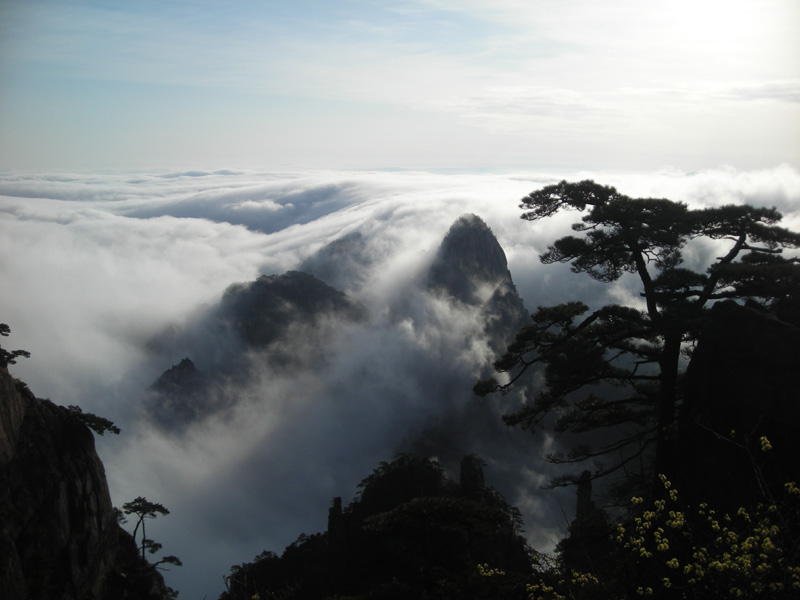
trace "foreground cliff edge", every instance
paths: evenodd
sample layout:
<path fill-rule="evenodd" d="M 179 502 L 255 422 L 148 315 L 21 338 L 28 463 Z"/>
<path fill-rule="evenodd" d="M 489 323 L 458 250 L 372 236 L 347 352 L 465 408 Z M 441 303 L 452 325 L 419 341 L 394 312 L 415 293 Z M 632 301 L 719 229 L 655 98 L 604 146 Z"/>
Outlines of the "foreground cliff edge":
<path fill-rule="evenodd" d="M 55 598 L 62 600 L 165 600 L 177 594 L 166 586 L 160 573 L 140 556 L 134 539 L 118 525 L 117 512 L 111 502 L 104 467 L 96 452 L 92 431 L 72 412 L 47 400 L 36 398 L 26 385 L 9 374 L 6 364 L 0 364 L 0 589 L 4 597 L 22 600 L 43 600 Z"/>

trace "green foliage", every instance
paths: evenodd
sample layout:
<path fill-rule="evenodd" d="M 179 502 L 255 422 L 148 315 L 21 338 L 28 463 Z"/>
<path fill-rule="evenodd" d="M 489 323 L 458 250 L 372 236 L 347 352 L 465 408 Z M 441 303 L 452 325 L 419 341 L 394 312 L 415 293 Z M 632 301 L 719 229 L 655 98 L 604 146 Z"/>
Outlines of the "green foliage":
<path fill-rule="evenodd" d="M 110 432 L 116 435 L 122 431 L 109 420 L 91 413 L 85 412 L 78 406 L 74 405 L 67 406 L 69 412 L 72 417 L 78 420 L 88 427 L 97 434 L 102 435 L 106 432 Z"/>

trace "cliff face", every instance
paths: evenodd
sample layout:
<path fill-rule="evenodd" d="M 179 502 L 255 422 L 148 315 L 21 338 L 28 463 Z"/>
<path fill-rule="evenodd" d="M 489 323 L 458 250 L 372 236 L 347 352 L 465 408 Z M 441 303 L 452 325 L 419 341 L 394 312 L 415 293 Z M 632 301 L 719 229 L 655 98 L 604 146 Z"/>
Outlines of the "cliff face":
<path fill-rule="evenodd" d="M 170 597 L 161 575 L 139 558 L 133 538 L 119 527 L 110 498 L 103 465 L 96 453 L 92 432 L 66 409 L 46 400 L 37 399 L 24 385 L 14 381 L 5 368 L 0 366 L 0 584 L 4 597 L 25 600 L 51 599 L 68 600 L 86 600 L 120 598 L 156 600 Z"/>

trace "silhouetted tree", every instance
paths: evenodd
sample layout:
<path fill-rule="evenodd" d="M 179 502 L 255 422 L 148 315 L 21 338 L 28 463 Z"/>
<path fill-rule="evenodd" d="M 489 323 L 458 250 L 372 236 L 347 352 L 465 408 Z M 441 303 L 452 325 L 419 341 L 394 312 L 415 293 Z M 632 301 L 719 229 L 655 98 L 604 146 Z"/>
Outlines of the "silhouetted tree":
<path fill-rule="evenodd" d="M 159 515 L 169 515 L 169 510 L 161 504 L 152 502 L 143 497 L 138 497 L 132 501 L 123 504 L 122 510 L 125 515 L 136 515 L 137 519 L 133 534 L 134 541 L 141 526 L 141 540 L 139 544 L 139 548 L 143 559 L 145 559 L 145 553 L 156 554 L 163 546 L 153 540 L 146 537 L 146 519 L 151 519 L 155 518 Z M 162 558 L 153 565 L 156 566 L 163 563 L 169 563 L 178 566 L 182 565 L 181 561 L 176 557 L 171 555 Z"/>
<path fill-rule="evenodd" d="M 120 428 L 116 426 L 113 422 L 109 420 L 89 412 L 85 412 L 78 406 L 69 404 L 68 409 L 72 417 L 80 421 L 97 434 L 102 435 L 108 431 L 115 435 L 121 432 Z"/>
<path fill-rule="evenodd" d="M 533 431 L 553 413 L 555 433 L 605 431 L 603 444 L 577 444 L 568 452 L 549 455 L 555 463 L 575 463 L 609 456 L 611 464 L 598 464 L 593 478 L 642 462 L 667 475 L 670 470 L 670 442 L 680 403 L 681 354 L 690 352 L 711 303 L 721 299 L 743 300 L 766 309 L 787 307 L 797 295 L 800 270 L 796 259 L 780 256 L 784 248 L 800 248 L 800 235 L 776 225 L 782 217 L 776 209 L 734 205 L 692 210 L 686 204 L 665 199 L 631 198 L 592 181 L 562 182 L 533 192 L 522 199 L 523 219 L 536 221 L 569 209 L 585 211 L 582 221 L 573 225 L 573 230 L 583 235 L 559 238 L 540 258 L 543 263 L 571 263 L 574 273 L 585 273 L 600 282 L 613 283 L 629 272 L 639 279 L 644 308 L 610 304 L 588 314 L 589 306 L 578 301 L 536 309 L 531 324 L 523 328 L 494 367 L 506 378 L 478 382 L 474 389 L 479 395 L 508 391 L 533 367 L 542 366 L 546 384 L 530 403 L 504 418 L 507 423 Z M 702 273 L 682 267 L 685 245 L 699 239 L 727 245 Z M 593 393 L 588 387 L 610 383 L 615 393 Z M 573 474 L 555 478 L 552 485 L 566 485 L 577 481 Z"/>
<path fill-rule="evenodd" d="M 0 345 L 0 366 L 6 367 L 10 364 L 16 364 L 16 358 L 21 357 L 30 357 L 30 352 L 23 350 L 17 350 L 9 351 L 4 349 Z M 0 336 L 7 337 L 10 335 L 10 327 L 4 323 L 0 323 Z"/>

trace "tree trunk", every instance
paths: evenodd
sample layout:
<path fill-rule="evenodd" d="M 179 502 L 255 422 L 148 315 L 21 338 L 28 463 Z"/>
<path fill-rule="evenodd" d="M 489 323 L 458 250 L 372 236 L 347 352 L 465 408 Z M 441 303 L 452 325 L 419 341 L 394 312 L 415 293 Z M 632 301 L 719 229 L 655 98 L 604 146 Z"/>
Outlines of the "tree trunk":
<path fill-rule="evenodd" d="M 671 431 L 674 423 L 677 400 L 677 391 L 678 371 L 682 334 L 674 331 L 666 334 L 664 338 L 664 345 L 659 360 L 660 372 L 660 390 L 657 417 L 657 430 L 655 468 L 655 475 L 664 474 L 668 477 L 671 477 L 672 463 Z"/>

